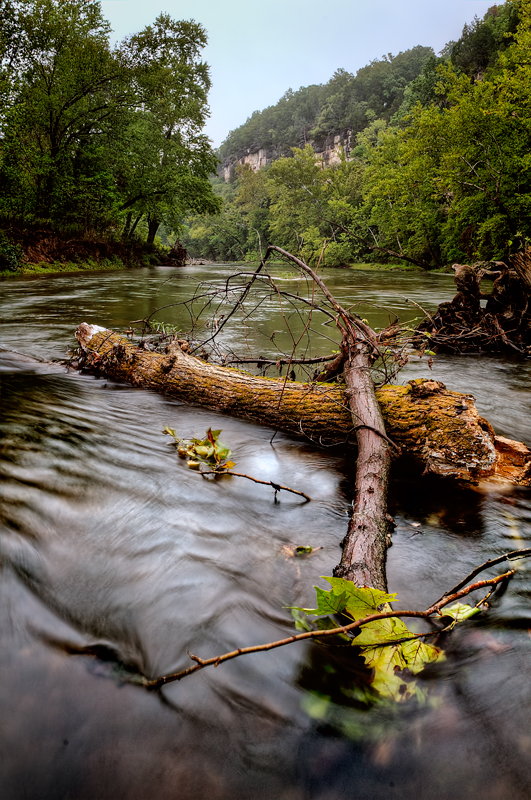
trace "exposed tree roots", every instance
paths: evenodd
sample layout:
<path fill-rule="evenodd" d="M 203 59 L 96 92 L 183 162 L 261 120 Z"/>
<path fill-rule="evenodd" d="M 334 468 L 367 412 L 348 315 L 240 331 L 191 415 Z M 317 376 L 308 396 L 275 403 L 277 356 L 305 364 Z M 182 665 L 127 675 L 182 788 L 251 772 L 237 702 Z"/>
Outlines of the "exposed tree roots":
<path fill-rule="evenodd" d="M 480 262 L 472 266 L 453 264 L 458 293 L 451 302 L 441 303 L 436 313 L 421 323 L 417 328 L 418 335 L 417 343 L 427 345 L 438 352 L 508 352 L 531 355 L 531 249 L 513 256 L 509 267 L 504 262 Z M 482 291 L 482 281 L 487 278 L 493 281 L 492 290 L 489 294 Z M 485 309 L 481 304 L 481 300 L 486 300 Z"/>

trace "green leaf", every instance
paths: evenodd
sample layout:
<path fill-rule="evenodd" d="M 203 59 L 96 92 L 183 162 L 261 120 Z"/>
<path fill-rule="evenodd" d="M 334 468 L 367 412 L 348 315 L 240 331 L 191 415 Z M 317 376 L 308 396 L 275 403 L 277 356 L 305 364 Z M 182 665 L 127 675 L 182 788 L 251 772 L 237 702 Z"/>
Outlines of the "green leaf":
<path fill-rule="evenodd" d="M 316 589 L 317 599 L 317 607 L 314 609 L 302 609 L 305 613 L 316 616 L 327 615 L 334 613 L 339 613 L 344 610 L 346 601 L 345 594 L 337 595 L 332 591 L 328 591 L 324 590 L 319 587 L 313 587 Z"/>
<path fill-rule="evenodd" d="M 330 590 L 325 590 L 315 586 L 317 597 L 317 607 L 313 609 L 301 609 L 304 613 L 316 616 L 327 615 L 337 613 L 346 613 L 355 621 L 378 611 L 379 606 L 396 600 L 396 594 L 389 594 L 370 587 L 357 587 L 353 582 L 340 578 L 321 576 L 333 586 Z"/>
<path fill-rule="evenodd" d="M 172 429 L 165 427 L 163 432 L 171 434 L 179 445 L 178 453 L 181 458 L 189 457 L 192 463 L 188 465 L 197 470 L 196 462 L 198 461 L 206 465 L 215 471 L 220 471 L 223 469 L 229 469 L 235 466 L 235 463 L 227 460 L 231 453 L 230 448 L 218 440 L 221 430 L 212 431 L 211 427 L 207 431 L 205 439 L 194 438 L 187 440 L 180 440 Z"/>
<path fill-rule="evenodd" d="M 346 633 L 333 637 L 339 643 L 345 641 L 358 648 L 367 666 L 374 671 L 371 683 L 373 688 L 382 696 L 400 702 L 415 696 L 420 702 L 425 699 L 424 694 L 412 677 L 422 671 L 427 664 L 443 659 L 444 655 L 438 648 L 426 643 L 412 632 L 399 617 L 394 616 L 371 621 L 362 625 L 357 636 L 353 639 Z M 317 605 L 315 609 L 293 608 L 291 614 L 298 614 L 297 619 L 305 618 L 305 614 L 320 617 L 315 623 L 319 629 L 330 629 L 339 625 L 330 615 L 344 613 L 357 620 L 378 612 L 383 607 L 396 600 L 396 594 L 391 594 L 369 587 L 358 587 L 352 582 L 345 579 L 323 576 L 332 588 L 328 591 L 316 586 Z"/>
<path fill-rule="evenodd" d="M 405 676 L 400 674 L 407 668 L 411 674 L 417 674 L 423 670 L 426 665 L 444 659 L 444 654 L 437 648 L 416 638 L 409 641 L 385 646 L 363 648 L 361 652 L 367 666 L 375 671 L 371 686 L 380 694 L 397 702 L 402 702 L 416 695 L 418 699 L 424 699 L 424 695 L 414 680 L 405 680 Z M 412 635 L 410 631 L 404 626 L 406 635 Z"/>
<path fill-rule="evenodd" d="M 316 693 L 304 694 L 301 702 L 301 706 L 306 713 L 313 719 L 320 720 L 325 719 L 331 704 L 331 701 L 329 697 L 315 695 Z"/>
<path fill-rule="evenodd" d="M 317 593 L 317 608 L 313 609 L 308 608 L 292 607 L 308 615 L 317 616 L 327 615 L 335 613 L 339 613 L 343 610 L 345 603 L 345 596 L 341 595 L 339 596 L 330 591 L 323 590 L 318 587 L 314 587 Z"/>
<path fill-rule="evenodd" d="M 396 593 L 389 594 L 371 587 L 358 587 L 352 582 L 341 578 L 321 576 L 332 586 L 332 594 L 345 594 L 345 604 L 344 609 L 347 614 L 356 620 L 377 612 L 380 606 L 396 601 Z"/>
<path fill-rule="evenodd" d="M 311 546 L 299 546 L 295 547 L 295 555 L 300 555 L 309 554 L 313 552 L 313 547 Z"/>
<path fill-rule="evenodd" d="M 300 631 L 310 631 L 313 629 L 305 614 L 301 612 L 299 608 L 292 608 L 291 611 L 292 618 L 294 619 L 296 629 Z"/>
<path fill-rule="evenodd" d="M 213 455 L 214 451 L 213 447 L 208 445 L 197 445 L 194 449 L 197 456 L 204 458 L 208 458 Z"/>
<path fill-rule="evenodd" d="M 390 617 L 379 620 L 372 621 L 362 625 L 360 632 L 353 642 L 356 646 L 364 647 L 385 642 L 392 642 L 413 635 L 399 617 Z"/>
<path fill-rule="evenodd" d="M 414 674 L 419 673 L 428 664 L 444 660 L 445 656 L 440 649 L 432 645 L 428 644 L 417 638 L 401 643 L 402 654 L 409 670 Z"/>
<path fill-rule="evenodd" d="M 215 448 L 214 452 L 217 459 L 221 462 L 225 461 L 229 457 L 231 453 L 230 448 L 220 443 L 218 443 Z"/>
<path fill-rule="evenodd" d="M 455 620 L 455 622 L 460 622 L 469 618 L 479 613 L 481 609 L 476 607 L 473 607 L 467 604 L 457 603 L 452 606 L 444 609 L 439 616 L 444 617 L 449 617 Z"/>
<path fill-rule="evenodd" d="M 322 617 L 315 620 L 314 627 L 318 630 L 329 630 L 336 629 L 338 626 L 337 620 L 330 616 Z M 336 645 L 345 643 L 350 646 L 352 641 L 350 636 L 346 633 L 341 632 L 328 637 L 320 642 L 323 644 Z"/>

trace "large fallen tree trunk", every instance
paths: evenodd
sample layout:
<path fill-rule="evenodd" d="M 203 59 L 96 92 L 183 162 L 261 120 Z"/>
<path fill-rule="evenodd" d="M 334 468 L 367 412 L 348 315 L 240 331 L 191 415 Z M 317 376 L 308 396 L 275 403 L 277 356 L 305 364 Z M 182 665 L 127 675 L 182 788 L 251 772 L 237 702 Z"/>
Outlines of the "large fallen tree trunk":
<path fill-rule="evenodd" d="M 387 512 L 387 493 L 392 449 L 400 453 L 400 446 L 390 436 L 407 445 L 408 452 L 424 463 L 425 471 L 448 475 L 472 482 L 494 475 L 501 460 L 497 454 L 492 427 L 478 416 L 472 398 L 449 392 L 437 381 L 410 382 L 409 391 L 400 387 L 386 387 L 376 396 L 370 368 L 382 355 L 382 336 L 375 333 L 364 320 L 341 306 L 315 271 L 298 258 L 276 246 L 269 246 L 264 258 L 231 311 L 217 328 L 218 332 L 242 303 L 272 252 L 296 264 L 320 290 L 329 305 L 328 315 L 335 321 L 342 334 L 342 358 L 346 389 L 327 383 L 299 383 L 259 378 L 234 370 L 208 364 L 183 352 L 178 342 L 168 347 L 165 354 L 148 352 L 109 331 L 81 324 L 76 335 L 86 354 L 86 364 L 109 375 L 128 380 L 135 385 L 150 386 L 190 401 L 246 417 L 319 440 L 348 441 L 354 435 L 358 449 L 353 510 L 343 548 L 342 558 L 334 573 L 361 586 L 371 586 L 385 591 L 387 587 L 385 564 L 390 528 L 390 518 Z M 419 410 L 427 401 L 431 412 Z"/>
<path fill-rule="evenodd" d="M 82 367 L 98 374 L 129 382 L 134 386 L 152 389 L 193 404 L 209 407 L 228 414 L 253 420 L 289 433 L 309 438 L 319 444 L 340 444 L 354 441 L 354 427 L 346 396 L 346 388 L 338 384 L 304 383 L 255 376 L 236 369 L 209 364 L 182 351 L 177 342 L 169 345 L 165 354 L 146 351 L 123 336 L 97 326 L 82 323 L 75 334 L 83 350 Z M 531 452 L 526 445 L 495 435 L 489 423 L 479 416 L 472 396 L 450 391 L 441 382 L 416 380 L 404 386 L 385 386 L 375 391 L 388 437 L 400 447 L 403 453 L 422 465 L 425 472 L 452 478 L 469 485 L 484 481 L 531 485 Z"/>

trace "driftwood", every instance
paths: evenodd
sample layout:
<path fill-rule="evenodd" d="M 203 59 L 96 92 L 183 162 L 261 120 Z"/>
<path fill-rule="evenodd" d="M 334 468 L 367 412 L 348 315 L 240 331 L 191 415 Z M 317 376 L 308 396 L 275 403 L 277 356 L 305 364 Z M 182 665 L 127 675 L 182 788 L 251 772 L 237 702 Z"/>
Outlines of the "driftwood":
<path fill-rule="evenodd" d="M 281 379 L 258 377 L 236 369 L 210 364 L 184 352 L 176 342 L 169 345 L 166 354 L 148 352 L 123 336 L 95 325 L 82 323 L 75 334 L 83 350 L 82 367 L 93 372 L 130 383 L 134 386 L 148 388 L 188 402 L 259 422 L 294 435 L 303 436 L 319 444 L 342 444 L 354 441 L 354 426 L 345 395 L 345 387 L 338 384 L 287 382 Z M 427 474 L 441 475 L 473 487 L 482 481 L 530 486 L 531 452 L 526 445 L 495 435 L 489 423 L 479 416 L 472 396 L 448 390 L 441 382 L 430 380 L 414 380 L 403 386 L 385 386 L 375 391 L 388 437 L 399 446 L 404 454 L 420 465 Z"/>
<path fill-rule="evenodd" d="M 76 334 L 84 353 L 84 366 L 139 386 L 150 387 L 198 404 L 252 419 L 321 442 L 347 442 L 355 438 L 357 446 L 356 480 L 352 514 L 344 541 L 341 561 L 333 573 L 338 577 L 345 578 L 360 586 L 371 586 L 385 591 L 387 587 L 385 564 L 392 522 L 387 512 L 387 493 L 392 453 L 399 454 L 403 446 L 410 456 L 423 464 L 424 471 L 453 477 L 471 483 L 508 474 L 500 469 L 512 447 L 508 442 L 502 450 L 496 448 L 496 439 L 490 424 L 478 416 L 472 397 L 449 392 L 438 381 L 413 381 L 406 387 L 385 387 L 376 394 L 371 374 L 372 365 L 382 357 L 382 346 L 389 331 L 376 334 L 363 319 L 341 306 L 315 271 L 298 258 L 278 247 L 269 246 L 263 259 L 231 311 L 217 328 L 217 333 L 242 304 L 272 252 L 292 262 L 319 288 L 328 306 L 327 312 L 342 333 L 341 360 L 330 369 L 343 369 L 346 387 L 315 381 L 306 384 L 253 376 L 237 370 L 206 363 L 186 352 L 185 343 L 172 342 L 164 354 L 152 352 L 109 331 L 82 323 Z M 529 481 L 531 454 L 522 444 L 524 465 L 510 476 L 521 482 Z M 464 281 L 461 295 L 473 308 L 481 311 L 477 287 L 467 300 L 467 292 L 473 283 Z M 332 374 L 326 369 L 319 377 Z"/>
<path fill-rule="evenodd" d="M 353 508 L 343 546 L 341 562 L 334 570 L 334 575 L 352 581 L 359 586 L 371 586 L 385 591 L 387 587 L 385 563 L 390 536 L 390 518 L 387 512 L 387 496 L 392 447 L 399 451 L 399 447 L 388 438 L 379 405 L 375 395 L 370 368 L 380 353 L 378 337 L 365 321 L 341 306 L 315 271 L 301 260 L 279 247 L 269 245 L 262 265 L 272 252 L 294 263 L 302 272 L 307 274 L 325 297 L 336 314 L 336 323 L 342 334 L 343 371 L 346 385 L 345 397 L 350 413 L 358 450 Z"/>
<path fill-rule="evenodd" d="M 525 354 L 531 353 L 531 249 L 514 255 L 508 265 L 503 262 L 479 262 L 473 265 L 453 264 L 454 278 L 458 291 L 452 301 L 441 303 L 436 312 L 417 327 L 417 345 L 422 343 L 439 352 L 507 352 Z M 493 281 L 490 293 L 482 290 L 486 279 Z M 481 305 L 481 300 L 486 301 L 484 309 Z"/>

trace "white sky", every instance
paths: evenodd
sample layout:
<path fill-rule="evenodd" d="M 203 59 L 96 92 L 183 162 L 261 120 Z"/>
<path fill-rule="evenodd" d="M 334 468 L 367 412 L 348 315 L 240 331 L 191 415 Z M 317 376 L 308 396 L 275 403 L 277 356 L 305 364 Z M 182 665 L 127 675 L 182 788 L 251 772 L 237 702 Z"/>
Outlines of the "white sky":
<path fill-rule="evenodd" d="M 372 60 L 390 52 L 394 54 L 417 45 L 432 46 L 438 53 L 448 41 L 459 38 L 465 22 L 470 22 L 476 14 L 481 18 L 496 0 L 328 0 L 266 0 L 260 3 L 241 0 L 103 0 L 102 8 L 118 39 L 141 30 L 164 11 L 177 19 L 193 19 L 206 27 L 210 41 L 203 55 L 210 66 L 213 86 L 209 96 L 211 115 L 205 130 L 218 147 L 230 131 L 243 123 L 255 111 L 276 103 L 287 89 L 328 81 L 336 68 L 343 68 L 354 73 Z"/>

